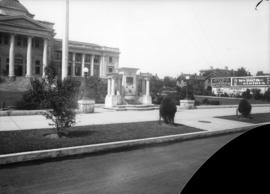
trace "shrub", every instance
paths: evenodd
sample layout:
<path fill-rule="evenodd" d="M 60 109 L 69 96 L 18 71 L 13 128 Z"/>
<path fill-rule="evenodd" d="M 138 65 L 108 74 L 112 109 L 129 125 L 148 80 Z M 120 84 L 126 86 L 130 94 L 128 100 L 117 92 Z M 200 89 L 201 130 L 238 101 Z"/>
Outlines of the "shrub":
<path fill-rule="evenodd" d="M 30 81 L 31 88 L 23 94 L 23 96 L 21 100 L 17 102 L 17 105 L 16 105 L 18 109 L 33 110 L 38 109 L 49 108 L 50 106 L 48 101 L 47 100 L 50 95 L 49 94 L 45 89 L 46 85 L 46 84 L 44 80 L 32 79 Z"/>
<path fill-rule="evenodd" d="M 51 120 L 53 122 L 49 124 L 53 126 L 54 126 L 59 137 L 61 137 L 67 135 L 67 133 L 66 129 L 72 126 L 75 122 L 75 113 L 72 106 L 73 106 L 73 101 L 71 101 L 69 96 L 67 95 L 66 94 L 67 82 L 63 81 L 63 83 L 59 81 L 56 89 L 51 91 L 49 101 L 52 109 L 45 113 L 44 114 L 46 118 Z"/>
<path fill-rule="evenodd" d="M 249 99 L 253 96 L 250 94 L 250 89 L 246 89 L 246 91 L 242 93 L 242 98 Z"/>
<path fill-rule="evenodd" d="M 257 100 L 263 99 L 263 95 L 259 92 L 261 92 L 260 89 L 254 89 L 252 90 L 253 96 L 253 97 L 256 101 Z"/>
<path fill-rule="evenodd" d="M 264 100 L 268 101 L 269 103 L 270 101 L 270 88 L 268 88 L 267 92 L 266 90 L 263 96 Z"/>
<path fill-rule="evenodd" d="M 241 99 L 239 103 L 237 111 L 237 115 L 238 115 L 238 111 L 245 117 L 246 117 L 250 116 L 251 108 L 252 108 L 250 102 L 249 104 L 248 100 L 244 99 Z"/>
<path fill-rule="evenodd" d="M 209 104 L 209 100 L 206 98 L 205 97 L 202 101 L 202 104 Z"/>
<path fill-rule="evenodd" d="M 220 101 L 216 100 L 213 100 L 208 102 L 210 103 L 208 104 L 213 105 L 220 105 Z"/>
<path fill-rule="evenodd" d="M 159 121 L 160 123 L 162 117 L 164 121 L 167 124 L 174 124 L 174 120 L 175 114 L 177 110 L 176 104 L 174 99 L 168 96 L 166 96 L 162 101 L 160 105 L 159 113 L 160 115 Z"/>

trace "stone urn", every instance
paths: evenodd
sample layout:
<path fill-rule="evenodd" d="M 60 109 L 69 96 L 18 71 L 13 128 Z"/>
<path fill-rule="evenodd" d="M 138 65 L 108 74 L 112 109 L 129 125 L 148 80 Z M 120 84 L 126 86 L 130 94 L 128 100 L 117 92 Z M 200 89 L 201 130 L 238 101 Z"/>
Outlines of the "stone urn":
<path fill-rule="evenodd" d="M 95 100 L 94 100 L 87 98 L 83 98 L 80 100 L 78 100 L 78 103 L 79 111 L 83 113 L 93 113 L 94 111 L 95 104 Z"/>
<path fill-rule="evenodd" d="M 180 108 L 187 109 L 194 109 L 195 107 L 195 100 L 185 99 L 181 100 L 180 101 Z"/>

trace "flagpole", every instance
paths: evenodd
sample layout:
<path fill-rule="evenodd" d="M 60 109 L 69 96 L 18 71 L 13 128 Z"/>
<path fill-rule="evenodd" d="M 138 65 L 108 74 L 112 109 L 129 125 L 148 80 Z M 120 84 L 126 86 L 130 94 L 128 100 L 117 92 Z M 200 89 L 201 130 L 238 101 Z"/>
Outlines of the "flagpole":
<path fill-rule="evenodd" d="M 64 80 L 68 75 L 68 47 L 69 31 L 69 0 L 66 0 L 65 18 L 65 25 L 64 34 L 62 42 L 62 80 Z"/>

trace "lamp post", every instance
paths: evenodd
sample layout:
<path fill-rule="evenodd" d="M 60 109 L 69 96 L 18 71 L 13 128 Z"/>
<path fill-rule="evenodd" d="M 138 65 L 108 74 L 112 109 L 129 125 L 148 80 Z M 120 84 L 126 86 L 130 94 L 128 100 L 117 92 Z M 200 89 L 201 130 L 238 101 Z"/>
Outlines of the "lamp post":
<path fill-rule="evenodd" d="M 188 81 L 190 78 L 190 76 L 186 76 L 185 79 L 186 77 L 186 99 L 188 99 Z"/>

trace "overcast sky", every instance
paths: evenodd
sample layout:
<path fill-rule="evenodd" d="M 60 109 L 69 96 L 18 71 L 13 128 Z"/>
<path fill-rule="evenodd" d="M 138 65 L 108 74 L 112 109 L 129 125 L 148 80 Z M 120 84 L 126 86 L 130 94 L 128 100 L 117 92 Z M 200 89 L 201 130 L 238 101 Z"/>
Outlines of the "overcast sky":
<path fill-rule="evenodd" d="M 161 77 L 166 75 L 175 77 L 181 73 L 197 73 L 202 69 L 206 69 L 212 66 L 215 68 L 223 68 L 227 65 L 229 69 L 236 69 L 242 66 L 247 68 L 253 74 L 260 70 L 266 72 L 270 72 L 270 42 L 269 38 L 270 30 L 270 8 L 269 1 L 264 1 L 255 12 L 254 7 L 259 0 L 196 0 L 190 1 L 184 0 L 83 0 L 70 0 L 70 30 L 69 34 L 70 40 L 80 41 L 94 43 L 107 46 L 120 48 L 120 67 L 136 67 L 145 72 L 157 73 Z M 48 21 L 55 23 L 56 38 L 62 38 L 64 26 L 64 12 L 65 0 L 19 0 L 38 19 Z"/>

